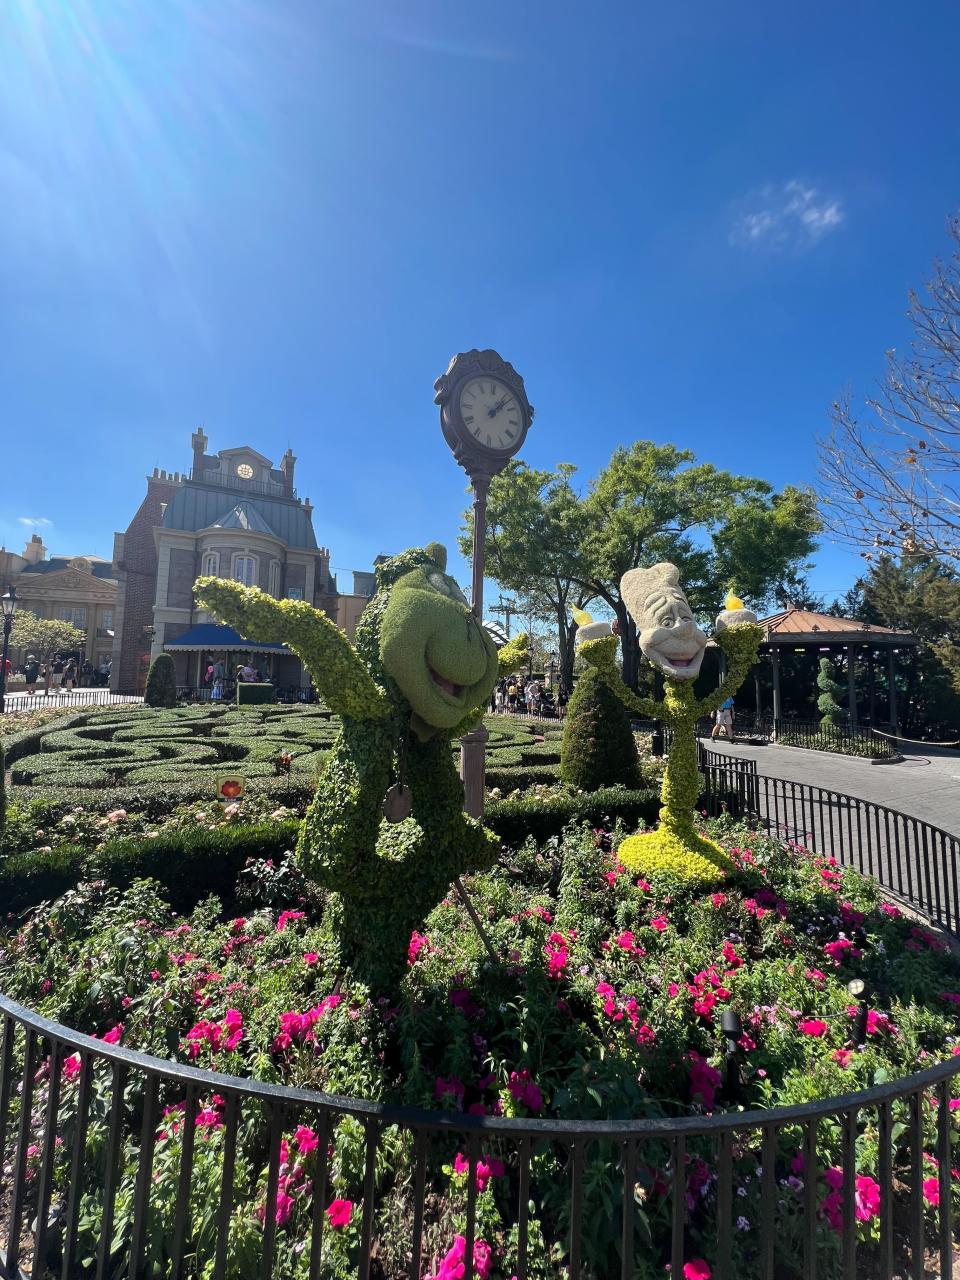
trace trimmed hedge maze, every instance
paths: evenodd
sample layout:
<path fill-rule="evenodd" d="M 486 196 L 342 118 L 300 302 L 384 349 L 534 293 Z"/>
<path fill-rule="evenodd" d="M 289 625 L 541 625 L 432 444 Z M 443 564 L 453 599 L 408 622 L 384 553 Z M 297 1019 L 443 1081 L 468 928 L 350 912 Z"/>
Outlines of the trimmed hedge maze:
<path fill-rule="evenodd" d="M 87 710 L 7 739 L 7 764 L 14 787 L 34 794 L 85 791 L 109 792 L 113 802 L 123 802 L 123 791 L 144 793 L 185 787 L 199 796 L 212 790 L 215 777 L 234 768 L 259 791 L 280 784 L 274 761 L 283 752 L 293 756 L 290 782 L 310 785 L 339 729 L 339 719 L 324 707 L 272 705 L 240 708 L 205 706 L 158 709 L 131 707 Z M 488 785 L 507 791 L 557 779 L 562 731 L 559 726 L 497 717 L 489 719 Z"/>
<path fill-rule="evenodd" d="M 77 716 L 67 726 L 61 721 L 8 743 L 8 758 L 13 786 L 37 788 L 138 788 L 146 784 L 179 783 L 187 778 L 211 782 L 218 775 L 235 768 L 246 778 L 274 777 L 274 759 L 283 752 L 294 756 L 290 772 L 313 775 L 340 728 L 337 719 L 323 707 L 252 707 L 241 710 L 203 706 L 168 709 L 120 708 Z"/>

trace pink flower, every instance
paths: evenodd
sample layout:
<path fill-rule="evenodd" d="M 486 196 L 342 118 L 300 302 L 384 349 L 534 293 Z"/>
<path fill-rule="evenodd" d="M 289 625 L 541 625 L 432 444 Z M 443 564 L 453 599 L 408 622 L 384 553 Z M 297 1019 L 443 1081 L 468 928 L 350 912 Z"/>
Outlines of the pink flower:
<path fill-rule="evenodd" d="M 408 947 L 408 964 L 413 966 L 422 951 L 425 954 L 431 950 L 429 939 L 426 935 L 414 930 L 411 935 Z"/>
<path fill-rule="evenodd" d="M 700 1101 L 706 1110 L 712 1110 L 715 1100 L 715 1093 L 721 1082 L 722 1078 L 721 1073 L 713 1067 L 695 1051 L 691 1051 L 688 1057 L 690 1064 L 690 1083 L 691 1097 L 693 1101 Z"/>
<path fill-rule="evenodd" d="M 108 812 L 106 816 L 108 822 L 115 823 L 122 821 L 127 817 L 127 811 L 122 808 L 118 808 L 118 809 Z"/>
<path fill-rule="evenodd" d="M 899 908 L 892 904 L 886 902 L 880 903 L 880 910 L 890 918 L 895 919 L 900 918 L 902 913 Z"/>
<path fill-rule="evenodd" d="M 278 917 L 276 928 L 277 931 L 284 931 L 288 922 L 300 920 L 305 918 L 305 913 L 301 911 L 284 910 Z"/>
<path fill-rule="evenodd" d="M 711 1269 L 704 1259 L 695 1259 L 684 1264 L 683 1273 L 684 1280 L 710 1280 L 712 1273 Z"/>
<path fill-rule="evenodd" d="M 940 1202 L 940 1186 L 938 1177 L 930 1177 L 922 1181 L 922 1188 L 924 1197 L 932 1207 L 938 1207 Z"/>
<path fill-rule="evenodd" d="M 505 1167 L 502 1161 L 495 1157 L 485 1158 L 481 1156 L 476 1162 L 476 1183 L 478 1192 L 483 1192 L 492 1177 L 505 1177 Z M 458 1151 L 454 1161 L 454 1172 L 458 1174 L 469 1174 L 469 1158 Z"/>
<path fill-rule="evenodd" d="M 569 958 L 567 947 L 567 940 L 562 933 L 554 932 L 549 935 L 544 949 L 547 959 L 547 973 L 549 977 L 558 979 L 564 976 Z"/>
<path fill-rule="evenodd" d="M 335 1229 L 341 1229 L 349 1224 L 352 1214 L 353 1202 L 345 1199 L 336 1199 L 331 1202 L 326 1211 L 331 1226 Z"/>
<path fill-rule="evenodd" d="M 880 1205 L 880 1188 L 878 1183 L 872 1178 L 868 1176 L 858 1176 L 855 1181 L 855 1206 L 857 1219 L 861 1221 L 869 1221 L 879 1213 Z"/>
<path fill-rule="evenodd" d="M 466 1241 L 464 1236 L 457 1235 L 450 1249 L 441 1261 L 437 1272 L 428 1280 L 461 1280 L 466 1271 L 465 1263 Z M 475 1271 L 480 1280 L 487 1280 L 492 1265 L 492 1250 L 485 1241 L 479 1239 L 474 1242 L 473 1261 Z"/>
<path fill-rule="evenodd" d="M 453 1096 L 461 1106 L 465 1090 L 464 1082 L 455 1075 L 447 1079 L 438 1076 L 435 1082 L 434 1099 L 441 1100 L 448 1094 Z"/>
<path fill-rule="evenodd" d="M 833 1050 L 832 1059 L 845 1069 L 847 1067 L 852 1056 L 852 1051 L 847 1049 L 840 1048 Z"/>
<path fill-rule="evenodd" d="M 616 945 L 626 951 L 634 951 L 635 941 L 633 932 L 629 930 L 624 930 L 615 940 Z"/>
<path fill-rule="evenodd" d="M 205 1108 L 197 1113 L 194 1126 L 204 1128 L 216 1128 L 223 1127 L 223 1121 L 217 1108 Z"/>
<path fill-rule="evenodd" d="M 311 966 L 316 964 L 319 958 L 318 953 L 314 952 L 307 952 L 302 954 L 304 963 Z"/>
<path fill-rule="evenodd" d="M 286 1223 L 290 1217 L 292 1212 L 294 1202 L 292 1197 L 283 1190 L 278 1190 L 276 1198 L 275 1209 L 275 1221 L 277 1225 L 282 1225 Z"/>
<path fill-rule="evenodd" d="M 664 915 L 658 915 L 649 921 L 652 928 L 659 932 L 665 931 L 669 926 L 669 921 Z"/>
<path fill-rule="evenodd" d="M 716 892 L 711 895 L 711 900 L 714 907 L 718 909 L 726 903 L 727 899 L 727 895 L 721 892 Z"/>
<path fill-rule="evenodd" d="M 820 984 L 826 981 L 826 976 L 821 970 L 812 968 L 805 971 L 805 977 L 814 982 Z"/>
<path fill-rule="evenodd" d="M 524 1068 L 520 1073 L 512 1071 L 508 1083 L 508 1089 L 515 1101 L 519 1102 L 529 1110 L 538 1112 L 543 1106 L 543 1095 L 538 1086 L 532 1082 L 529 1070 Z"/>
<path fill-rule="evenodd" d="M 123 1024 L 117 1024 L 106 1032 L 101 1038 L 104 1043 L 115 1044 L 120 1042 L 123 1032 Z"/>
<path fill-rule="evenodd" d="M 838 968 L 848 952 L 853 958 L 861 954 L 851 941 L 845 938 L 841 938 L 825 945 L 822 949 Z"/>
<path fill-rule="evenodd" d="M 798 1029 L 805 1035 L 820 1038 L 828 1031 L 828 1025 L 825 1021 L 817 1019 L 808 1019 L 801 1021 L 798 1025 Z"/>
<path fill-rule="evenodd" d="M 296 1130 L 294 1136 L 294 1140 L 301 1154 L 307 1156 L 318 1147 L 318 1138 L 314 1130 L 308 1126 L 304 1125 L 300 1125 Z"/>
<path fill-rule="evenodd" d="M 74 1079 L 80 1073 L 81 1067 L 81 1058 L 77 1053 L 64 1059 L 62 1066 L 63 1075 L 65 1079 L 70 1080 Z"/>

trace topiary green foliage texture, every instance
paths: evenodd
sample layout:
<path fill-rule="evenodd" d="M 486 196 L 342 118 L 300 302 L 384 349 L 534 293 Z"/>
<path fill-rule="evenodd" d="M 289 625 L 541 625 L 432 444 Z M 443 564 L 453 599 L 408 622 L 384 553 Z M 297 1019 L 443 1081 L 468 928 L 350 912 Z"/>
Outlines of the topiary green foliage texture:
<path fill-rule="evenodd" d="M 673 730 L 661 792 L 660 827 L 655 831 L 638 835 L 625 842 L 617 856 L 634 872 L 653 875 L 659 870 L 670 870 L 674 875 L 685 876 L 684 868 L 695 871 L 694 880 L 703 883 L 705 868 L 689 856 L 694 855 L 716 868 L 718 879 L 733 866 L 725 851 L 696 832 L 694 810 L 701 786 L 697 766 L 696 725 L 699 718 L 710 714 L 736 693 L 755 660 L 764 630 L 755 623 L 739 623 L 719 631 L 714 638 L 727 660 L 727 675 L 718 687 L 705 697 L 696 698 L 692 682 L 665 678 L 663 701 L 637 697 L 623 682 L 615 663 L 617 636 L 610 636 L 584 642 L 580 649 L 585 661 L 598 670 L 610 688 L 629 709 L 645 717 L 663 721 Z"/>
<path fill-rule="evenodd" d="M 847 720 L 847 713 L 838 700 L 844 693 L 844 686 L 838 681 L 834 662 L 828 658 L 824 658 L 820 660 L 816 685 L 820 691 L 817 701 L 817 706 L 821 716 L 821 724 L 837 727 L 845 725 Z"/>
<path fill-rule="evenodd" d="M 236 701 L 238 706 L 249 706 L 271 704 L 276 702 L 276 692 L 273 684 L 260 682 L 256 683 L 238 682 L 236 689 Z"/>
<path fill-rule="evenodd" d="M 5 774 L 5 755 L 3 745 L 4 744 L 0 743 L 0 836 L 2 836 L 6 822 L 6 797 Z"/>
<path fill-rule="evenodd" d="M 259 590 L 219 579 L 201 578 L 195 586 L 200 605 L 250 639 L 285 643 L 302 658 L 329 708 L 341 716 L 342 728 L 320 777 L 298 841 L 298 859 L 304 872 L 327 890 L 326 922 L 338 945 L 341 961 L 373 990 L 391 991 L 404 971 L 410 935 L 462 873 L 490 868 L 500 852 L 498 837 L 463 812 L 463 791 L 449 743 L 478 724 L 502 667 L 493 640 L 475 618 L 455 581 L 446 574 L 445 548 L 432 544 L 397 555 L 377 568 L 378 591 L 360 618 L 355 648 L 334 622 L 305 602 L 274 599 Z M 515 647 L 503 661 L 516 662 L 519 651 Z"/>
<path fill-rule="evenodd" d="M 145 703 L 152 707 L 172 707 L 176 705 L 177 693 L 175 666 L 173 659 L 169 654 L 161 653 L 152 662 L 147 675 L 144 697 Z"/>
<path fill-rule="evenodd" d="M 636 744 L 624 705 L 597 669 L 590 667 L 579 677 L 568 706 L 561 748 L 560 777 L 567 786 L 585 791 L 618 785 L 634 790 L 642 786 Z"/>

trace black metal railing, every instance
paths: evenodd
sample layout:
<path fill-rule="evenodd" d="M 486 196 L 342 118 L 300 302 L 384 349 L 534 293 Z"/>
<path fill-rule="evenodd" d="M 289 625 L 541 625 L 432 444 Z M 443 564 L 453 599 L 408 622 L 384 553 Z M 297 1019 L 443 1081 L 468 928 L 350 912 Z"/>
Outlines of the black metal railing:
<path fill-rule="evenodd" d="M 52 687 L 49 693 L 38 692 L 34 694 L 15 692 L 6 695 L 4 712 L 29 711 L 53 708 L 142 703 L 143 695 L 130 692 L 113 691 L 107 688 L 81 688 L 68 691 Z"/>
<path fill-rule="evenodd" d="M 781 719 L 776 721 L 773 739 L 781 745 L 788 745 L 876 759 L 886 759 L 896 754 L 894 746 L 889 739 L 878 734 L 871 726 L 855 725 L 834 726 L 818 722 L 805 722 Z"/>
<path fill-rule="evenodd" d="M 513 1119 L 391 1107 L 199 1070 L 82 1036 L 0 996 L 0 1276 L 42 1276 L 48 1268 L 69 1276 L 272 1275 L 292 1249 L 307 1250 L 309 1277 L 346 1274 L 343 1250 L 333 1257 L 332 1176 L 336 1171 L 338 1202 L 350 1198 L 356 1235 L 350 1272 L 366 1280 L 434 1275 L 456 1229 L 463 1238 L 463 1275 L 488 1275 L 490 1246 L 500 1251 L 493 1275 L 635 1278 L 641 1257 L 648 1273 L 682 1276 L 692 1257 L 707 1256 L 713 1280 L 785 1280 L 954 1274 L 953 1169 L 957 1165 L 952 1104 L 960 1056 L 866 1091 L 804 1104 L 744 1112 L 589 1121 Z M 707 809 L 714 810 L 733 793 L 767 828 L 868 874 L 943 926 L 958 931 L 957 872 L 960 839 L 919 820 L 840 793 L 757 775 L 756 764 L 700 748 Z M 316 1159 L 302 1175 L 300 1233 L 292 1239 L 280 1213 L 284 1144 L 304 1124 L 316 1138 Z M 492 1157 L 502 1162 L 495 1195 L 506 1230 L 488 1242 L 481 1234 L 477 1166 Z M 875 1209 L 866 1240 L 857 1232 L 863 1167 L 867 1152 Z M 712 1242 L 692 1255 L 691 1180 L 697 1170 L 697 1235 Z M 530 1213 L 549 1219 L 562 1243 L 550 1254 Z M 468 1173 L 453 1204 L 449 1168 L 459 1151 Z M 596 1221 L 613 1224 L 598 1257 Z M 235 1260 L 238 1234 L 246 1251 L 245 1271 Z M 251 1203 L 263 1222 L 251 1238 Z"/>

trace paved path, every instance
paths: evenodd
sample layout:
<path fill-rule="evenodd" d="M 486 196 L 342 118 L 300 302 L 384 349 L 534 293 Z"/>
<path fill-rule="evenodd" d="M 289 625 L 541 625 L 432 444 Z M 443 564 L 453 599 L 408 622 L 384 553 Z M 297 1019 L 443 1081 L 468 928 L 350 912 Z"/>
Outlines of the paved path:
<path fill-rule="evenodd" d="M 755 746 L 704 741 L 709 748 L 725 753 L 755 760 L 760 774 L 813 785 L 878 803 L 911 815 L 960 836 L 960 750 L 913 747 L 905 748 L 909 753 L 902 762 L 877 765 L 854 757 L 775 745 Z"/>

